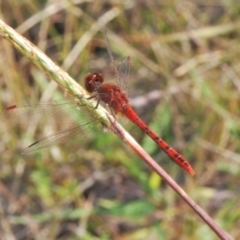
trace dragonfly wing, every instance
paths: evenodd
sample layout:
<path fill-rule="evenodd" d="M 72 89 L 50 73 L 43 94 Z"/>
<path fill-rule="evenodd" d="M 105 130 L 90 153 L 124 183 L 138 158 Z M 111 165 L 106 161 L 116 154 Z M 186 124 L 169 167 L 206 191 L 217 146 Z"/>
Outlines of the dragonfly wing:
<path fill-rule="evenodd" d="M 107 28 L 104 29 L 104 33 L 106 44 L 107 49 L 110 59 L 110 60 L 113 66 L 117 82 L 117 84 L 126 94 L 128 93 L 127 82 L 127 77 L 129 73 L 130 65 L 130 58 L 129 56 L 127 57 L 121 62 L 120 63 L 118 67 L 117 66 L 114 60 L 111 47 L 110 44 L 107 33 Z"/>
<path fill-rule="evenodd" d="M 100 122 L 86 111 L 81 111 L 87 108 L 74 102 L 68 102 L 58 101 L 51 103 L 44 103 L 32 105 L 13 105 L 7 108 L 1 113 L 0 118 L 11 126 L 20 127 L 26 129 L 26 130 L 34 128 L 33 129 L 41 127 L 39 132 L 48 132 L 39 137 L 39 140 L 30 145 L 27 149 L 24 150 L 24 154 L 30 152 L 55 144 L 66 142 L 70 140 L 73 141 L 79 140 L 80 141 L 85 139 L 95 127 L 95 129 L 101 126 Z"/>
<path fill-rule="evenodd" d="M 124 58 L 120 63 L 118 67 L 118 72 L 117 77 L 118 85 L 128 96 L 128 79 L 130 68 L 130 58 L 129 56 L 125 58 Z"/>
<path fill-rule="evenodd" d="M 47 123 L 51 124 L 53 122 L 57 120 L 58 123 L 61 123 L 61 125 L 68 124 L 75 122 L 84 115 L 82 110 L 81 112 L 81 108 L 86 108 L 80 106 L 76 103 L 71 101 L 69 102 L 61 102 L 57 101 L 50 103 L 45 103 L 30 105 L 13 105 L 7 108 L 0 114 L 0 118 L 4 121 L 11 124 L 27 127 L 35 125 L 42 125 Z M 85 115 L 85 110 L 84 113 Z"/>
<path fill-rule="evenodd" d="M 79 125 L 73 126 L 72 128 L 64 130 L 60 132 L 49 135 L 35 142 L 30 145 L 21 153 L 26 154 L 27 154 L 40 149 L 48 147 L 52 145 L 64 143 L 68 143 L 69 144 L 73 142 L 79 141 L 80 143 L 84 141 L 85 141 L 91 136 L 91 132 L 87 131 L 86 127 L 87 128 L 90 128 L 90 126 L 92 122 L 86 122 L 86 123 Z"/>

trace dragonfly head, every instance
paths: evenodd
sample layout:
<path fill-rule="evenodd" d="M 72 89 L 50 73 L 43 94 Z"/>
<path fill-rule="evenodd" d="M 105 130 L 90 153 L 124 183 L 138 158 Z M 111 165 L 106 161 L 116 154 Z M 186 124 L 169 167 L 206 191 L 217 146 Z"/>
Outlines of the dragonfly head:
<path fill-rule="evenodd" d="M 88 73 L 85 78 L 84 80 L 85 82 L 85 89 L 90 93 L 97 91 L 99 87 L 100 87 L 104 80 L 103 76 L 100 72 L 96 72 L 94 73 Z"/>

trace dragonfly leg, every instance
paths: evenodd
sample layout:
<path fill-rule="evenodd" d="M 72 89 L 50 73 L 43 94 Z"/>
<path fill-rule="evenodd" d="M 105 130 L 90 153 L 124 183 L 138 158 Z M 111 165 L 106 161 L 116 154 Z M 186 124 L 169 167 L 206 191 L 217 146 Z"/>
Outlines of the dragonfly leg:
<path fill-rule="evenodd" d="M 95 107 L 92 108 L 97 109 L 99 105 L 100 101 L 100 99 L 97 94 L 92 96 L 91 96 L 85 99 L 88 99 L 86 100 L 95 99 L 93 98 L 97 99 L 97 103 Z"/>

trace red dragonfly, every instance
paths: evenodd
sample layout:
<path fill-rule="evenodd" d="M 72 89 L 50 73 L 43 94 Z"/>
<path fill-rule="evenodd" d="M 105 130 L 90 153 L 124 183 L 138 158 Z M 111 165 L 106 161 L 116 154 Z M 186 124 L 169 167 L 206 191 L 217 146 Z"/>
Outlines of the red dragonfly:
<path fill-rule="evenodd" d="M 104 77 L 100 72 L 90 73 L 85 77 L 85 87 L 88 92 L 92 94 L 92 98 L 96 98 L 97 102 L 97 106 L 101 102 L 105 102 L 114 116 L 120 114 L 124 116 L 144 131 L 173 161 L 193 176 L 195 174 L 194 170 L 185 158 L 173 148 L 170 146 L 147 126 L 141 119 L 129 104 L 127 94 L 122 90 L 127 88 L 127 84 L 125 80 L 128 73 L 130 59 L 128 56 L 118 69 L 114 61 L 105 29 L 105 37 L 108 51 L 112 64 L 113 64 L 117 80 L 117 84 L 108 83 L 104 83 Z M 29 112 L 33 119 L 38 121 L 43 113 L 47 119 L 47 115 L 51 113 L 61 112 L 62 106 L 69 106 L 69 105 L 55 103 L 57 104 L 47 105 L 23 106 L 13 105 L 9 107 L 4 111 L 4 115 L 9 119 L 17 122 L 19 117 L 23 118 L 23 122 L 28 119 Z M 83 126 L 88 124 L 82 124 L 73 127 L 65 131 L 47 137 L 30 145 L 25 152 L 29 152 L 41 148 L 45 147 L 57 142 L 61 142 L 68 137 L 81 134 Z M 75 102 L 72 106 L 76 110 L 77 106 Z M 90 122 L 96 123 L 96 120 L 90 120 Z"/>

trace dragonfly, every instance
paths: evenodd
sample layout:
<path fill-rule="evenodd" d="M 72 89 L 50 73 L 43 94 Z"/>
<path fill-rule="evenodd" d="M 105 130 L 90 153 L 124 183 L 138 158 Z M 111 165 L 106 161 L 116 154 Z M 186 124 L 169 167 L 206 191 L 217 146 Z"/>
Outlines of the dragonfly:
<path fill-rule="evenodd" d="M 114 69 L 116 79 L 116 83 L 105 83 L 103 74 L 100 72 L 88 73 L 84 79 L 85 89 L 90 93 L 91 97 L 96 99 L 97 103 L 96 107 L 98 107 L 99 103 L 105 103 L 113 116 L 122 115 L 125 117 L 147 134 L 176 164 L 192 175 L 196 174 L 195 173 L 189 162 L 185 158 L 147 126 L 147 125 L 140 117 L 130 105 L 127 90 L 127 79 L 129 71 L 129 67 L 130 57 L 127 57 L 118 67 L 114 60 L 107 35 L 107 31 L 105 28 L 105 40 L 109 56 Z M 66 104 L 64 103 L 56 103 L 54 104 L 43 104 L 32 106 L 28 106 L 14 105 L 7 107 L 3 114 L 8 120 L 19 121 L 20 118 L 23 118 L 23 122 L 27 122 L 28 116 L 37 121 L 41 121 L 42 114 L 46 120 L 49 114 L 57 113 L 61 113 L 63 108 L 70 109 L 79 110 L 79 106 L 75 103 Z M 84 123 L 76 125 L 64 131 L 46 137 L 29 145 L 25 152 L 30 152 L 50 145 L 54 143 L 64 142 L 66 138 L 73 137 L 73 135 L 82 137 L 83 129 L 91 124 L 96 125 L 100 123 L 92 117 Z"/>

